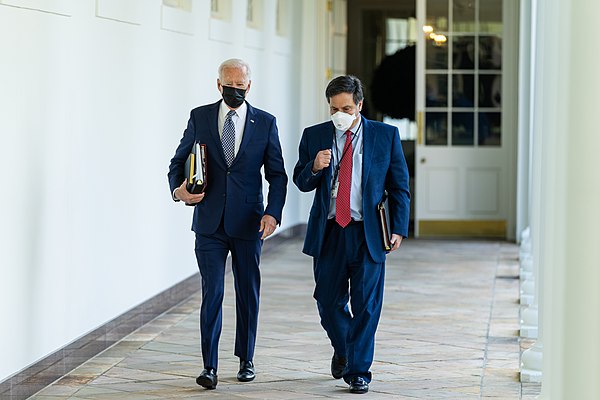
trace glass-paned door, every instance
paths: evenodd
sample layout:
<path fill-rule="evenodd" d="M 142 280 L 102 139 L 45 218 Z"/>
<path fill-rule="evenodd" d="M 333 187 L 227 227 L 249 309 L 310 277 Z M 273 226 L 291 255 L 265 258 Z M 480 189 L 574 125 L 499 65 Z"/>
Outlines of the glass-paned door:
<path fill-rule="evenodd" d="M 507 152 L 512 150 L 505 143 L 507 136 L 515 133 L 503 127 L 505 108 L 503 96 L 507 92 L 504 85 L 505 50 L 503 40 L 507 23 L 503 17 L 512 6 L 502 0 L 417 0 L 417 24 L 421 32 L 418 41 L 417 68 L 417 103 L 419 134 L 417 145 L 416 189 L 416 234 L 420 236 L 436 236 L 455 235 L 505 237 L 509 206 L 503 194 L 510 183 Z"/>
<path fill-rule="evenodd" d="M 425 80 L 426 84 L 425 121 L 426 133 L 425 140 L 427 145 L 452 146 L 501 146 L 502 83 L 502 0 L 425 0 L 425 23 L 422 27 L 425 38 Z M 446 124 L 439 124 L 442 117 Z"/>

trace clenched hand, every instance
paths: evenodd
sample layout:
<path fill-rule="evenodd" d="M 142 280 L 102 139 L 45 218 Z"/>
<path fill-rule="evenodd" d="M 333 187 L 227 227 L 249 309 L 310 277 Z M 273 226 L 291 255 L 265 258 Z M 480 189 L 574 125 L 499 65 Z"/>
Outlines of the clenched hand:
<path fill-rule="evenodd" d="M 331 158 L 332 154 L 330 149 L 325 149 L 327 150 L 322 150 L 318 152 L 313 163 L 312 170 L 313 174 L 325 168 L 329 167 L 331 160 Z"/>
<path fill-rule="evenodd" d="M 192 194 L 187 191 L 186 184 L 186 180 L 174 191 L 174 196 L 178 199 L 189 205 L 193 205 L 198 203 L 202 201 L 205 195 L 205 193 L 196 194 Z"/>

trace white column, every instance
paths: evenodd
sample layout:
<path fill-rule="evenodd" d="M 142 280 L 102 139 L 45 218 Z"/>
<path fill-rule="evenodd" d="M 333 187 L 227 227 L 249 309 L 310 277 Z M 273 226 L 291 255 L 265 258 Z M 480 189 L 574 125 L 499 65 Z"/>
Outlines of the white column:
<path fill-rule="evenodd" d="M 298 121 L 300 127 L 307 127 L 318 121 L 323 121 L 329 118 L 328 108 L 325 99 L 325 91 L 327 83 L 326 73 L 328 66 L 328 58 L 329 18 L 326 0 L 303 0 L 300 5 L 301 11 L 301 20 L 300 73 L 298 77 L 301 81 L 299 94 L 300 98 L 300 106 Z M 299 202 L 300 206 L 299 215 L 307 219 L 312 203 L 312 196 L 301 196 Z"/>
<path fill-rule="evenodd" d="M 531 39 L 532 35 L 531 14 L 531 0 L 522 0 L 520 4 L 519 17 L 519 70 L 518 74 L 519 82 L 518 94 L 519 98 L 518 111 L 518 148 L 517 171 L 517 199 L 516 222 L 516 237 L 519 242 L 523 241 L 522 233 L 526 231 L 530 233 L 530 206 L 531 154 L 530 142 L 531 138 L 530 130 L 531 116 L 532 81 L 531 77 L 532 53 Z"/>
<path fill-rule="evenodd" d="M 530 198 L 529 205 L 531 247 L 531 260 L 532 272 L 528 275 L 534 283 L 532 304 L 535 306 L 529 311 L 525 311 L 526 316 L 529 312 L 537 314 L 537 340 L 528 350 L 524 351 L 521 357 L 521 365 L 520 378 L 522 382 L 542 382 L 542 372 L 543 333 L 541 328 L 540 310 L 544 302 L 540 297 L 542 290 L 543 261 L 540 256 L 541 240 L 543 233 L 543 224 L 542 213 L 544 205 L 541 192 L 542 188 L 542 146 L 544 138 L 541 122 L 543 110 L 541 100 L 544 93 L 543 79 L 544 75 L 543 51 L 545 42 L 544 36 L 538 33 L 544 26 L 537 16 L 538 12 L 538 0 L 525 0 L 521 2 L 521 26 L 523 34 L 529 33 L 529 46 L 532 55 L 530 61 L 527 80 L 521 84 L 528 84 L 530 96 L 528 129 L 530 133 L 529 152 L 530 150 L 529 189 Z M 531 323 L 532 315 L 524 322 Z M 533 333 L 533 325 L 526 333 Z"/>
<path fill-rule="evenodd" d="M 597 97 L 600 92 L 600 76 L 598 72 L 600 57 L 595 41 L 597 28 L 590 17 L 600 15 L 600 1 L 572 0 L 568 2 L 553 0 L 544 4 L 542 13 L 547 19 L 545 34 L 554 46 L 546 49 L 549 59 L 546 83 L 552 88 L 543 101 L 549 106 L 544 114 L 544 121 L 546 125 L 543 164 L 546 184 L 543 191 L 546 208 L 543 215 L 548 225 L 542 242 L 547 271 L 543 286 L 543 330 L 546 334 L 543 365 L 544 374 L 541 397 L 545 399 L 562 399 L 593 400 L 600 399 L 600 282 L 600 181 L 598 174 L 600 139 L 598 131 L 598 114 Z"/>
<path fill-rule="evenodd" d="M 521 242 L 519 254 L 520 264 L 521 268 L 520 272 L 522 284 L 521 289 L 521 305 L 528 304 L 525 308 L 521 308 L 520 325 L 520 336 L 526 338 L 536 339 L 538 335 L 538 296 L 536 296 L 535 283 L 533 267 L 533 259 L 530 229 L 528 226 L 521 235 Z M 531 293 L 526 293 L 526 285 L 529 281 L 532 287 Z M 527 296 L 531 296 L 531 301 L 525 301 Z"/>
<path fill-rule="evenodd" d="M 530 144 L 532 136 L 531 121 L 531 100 L 533 96 L 532 88 L 533 82 L 531 69 L 533 64 L 532 60 L 533 56 L 531 52 L 532 47 L 531 0 L 524 0 L 520 2 L 519 35 L 519 92 L 518 133 L 517 204 L 517 237 L 520 242 L 519 260 L 520 264 L 520 304 L 527 306 L 521 309 L 520 328 L 520 336 L 530 338 L 537 338 L 538 329 L 537 304 L 533 304 L 535 300 L 535 277 L 533 273 L 533 263 L 530 221 L 531 195 L 530 189 L 531 183 L 531 148 Z"/>

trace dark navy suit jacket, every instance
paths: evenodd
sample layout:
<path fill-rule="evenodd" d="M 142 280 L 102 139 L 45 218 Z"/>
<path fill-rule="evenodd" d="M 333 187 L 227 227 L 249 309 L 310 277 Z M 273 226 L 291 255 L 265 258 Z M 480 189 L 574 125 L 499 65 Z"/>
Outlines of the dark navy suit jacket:
<path fill-rule="evenodd" d="M 216 103 L 196 108 L 191 111 L 187 127 L 173 158 L 170 163 L 168 175 L 171 193 L 184 181 L 184 168 L 185 162 L 195 142 L 207 145 L 207 186 L 204 199 L 195 206 L 192 227 L 193 231 L 200 234 L 211 234 L 216 231 L 223 217 L 225 231 L 230 237 L 248 240 L 259 239 L 260 220 L 264 214 L 272 215 L 280 224 L 287 190 L 287 176 L 285 170 L 275 117 L 248 104 L 247 115 L 241 145 L 231 166 L 227 167 L 218 130 L 218 114 L 221 100 Z M 261 167 L 263 166 L 266 180 L 269 184 L 267 207 L 264 208 Z"/>
<path fill-rule="evenodd" d="M 410 195 L 408 170 L 402 149 L 397 128 L 361 117 L 363 126 L 363 165 L 362 182 L 363 214 L 365 237 L 369 252 L 373 261 L 380 263 L 384 262 L 386 253 L 383 246 L 376 206 L 384 196 L 384 190 L 388 191 L 388 203 L 390 214 L 391 232 L 407 238 L 408 232 Z M 305 129 L 299 147 L 299 159 L 294 170 L 293 181 L 302 192 L 316 191 L 309 218 L 303 252 L 314 257 L 319 257 L 323 243 L 330 203 L 332 165 L 315 175 L 311 171 L 314 159 L 319 151 L 332 148 L 334 129 L 333 123 L 329 121 Z"/>

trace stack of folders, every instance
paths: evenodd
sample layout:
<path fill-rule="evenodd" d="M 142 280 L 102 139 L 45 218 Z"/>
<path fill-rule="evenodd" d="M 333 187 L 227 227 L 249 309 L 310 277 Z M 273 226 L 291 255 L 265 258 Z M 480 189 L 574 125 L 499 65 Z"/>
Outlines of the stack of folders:
<path fill-rule="evenodd" d="M 391 240 L 390 224 L 389 211 L 387 199 L 387 192 L 384 192 L 383 198 L 377 205 L 378 216 L 380 221 L 381 234 L 383 246 L 386 251 L 390 251 L 392 249 Z"/>
<path fill-rule="evenodd" d="M 193 194 L 198 194 L 205 191 L 207 182 L 206 165 L 206 145 L 204 144 L 195 143 L 185 163 L 185 169 L 186 187 L 188 191 Z"/>

